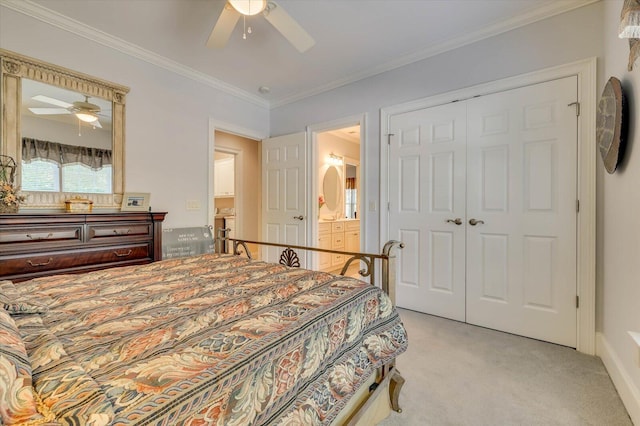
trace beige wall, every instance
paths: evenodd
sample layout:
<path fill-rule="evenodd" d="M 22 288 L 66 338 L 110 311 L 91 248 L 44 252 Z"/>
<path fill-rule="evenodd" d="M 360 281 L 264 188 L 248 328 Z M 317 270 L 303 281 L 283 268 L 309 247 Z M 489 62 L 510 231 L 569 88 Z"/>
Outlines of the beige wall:
<path fill-rule="evenodd" d="M 261 188 L 261 142 L 227 133 L 215 131 L 215 149 L 228 149 L 238 153 L 236 159 L 236 192 L 234 202 L 237 216 L 238 238 L 258 240 L 260 236 Z M 220 205 L 216 199 L 214 207 L 226 207 L 223 200 Z"/>
<path fill-rule="evenodd" d="M 627 148 L 623 159 L 614 175 L 605 172 L 599 157 L 598 165 L 597 278 L 597 299 L 598 351 L 634 423 L 640 425 L 640 349 L 633 342 L 627 331 L 640 332 L 640 136 L 639 128 L 640 114 L 638 110 L 640 103 L 640 59 L 632 72 L 627 71 L 629 42 L 616 37 L 623 0 L 608 0 L 603 3 L 605 8 L 603 33 L 604 47 L 604 72 L 599 77 L 599 94 L 609 77 L 614 76 L 620 80 L 629 105 Z"/>

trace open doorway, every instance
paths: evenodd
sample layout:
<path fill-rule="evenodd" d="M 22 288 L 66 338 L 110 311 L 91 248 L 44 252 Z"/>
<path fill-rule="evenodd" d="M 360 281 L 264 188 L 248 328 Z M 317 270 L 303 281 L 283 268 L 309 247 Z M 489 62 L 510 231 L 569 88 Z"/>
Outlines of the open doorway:
<path fill-rule="evenodd" d="M 316 133 L 317 149 L 316 156 L 317 178 L 316 187 L 318 191 L 317 239 L 319 247 L 338 251 L 359 252 L 361 248 L 361 193 L 362 195 L 360 124 Z M 318 268 L 327 271 L 341 270 L 349 256 L 339 254 L 323 254 L 318 257 Z M 352 267 L 355 274 L 359 268 L 356 262 Z"/>
<path fill-rule="evenodd" d="M 214 134 L 215 143 L 213 147 L 213 182 L 211 195 L 213 208 L 211 222 L 217 230 L 221 227 L 231 229 L 230 238 L 235 237 L 248 240 L 258 240 L 260 235 L 261 187 L 260 161 L 261 145 L 260 141 L 229 133 L 216 130 Z"/>
<path fill-rule="evenodd" d="M 216 231 L 222 228 L 230 230 L 228 236 L 233 239 L 236 235 L 236 211 L 235 207 L 236 181 L 235 173 L 236 167 L 236 153 L 231 153 L 224 150 L 216 149 L 214 155 L 214 203 L 215 207 L 214 228 Z M 228 252 L 225 247 L 222 252 Z"/>

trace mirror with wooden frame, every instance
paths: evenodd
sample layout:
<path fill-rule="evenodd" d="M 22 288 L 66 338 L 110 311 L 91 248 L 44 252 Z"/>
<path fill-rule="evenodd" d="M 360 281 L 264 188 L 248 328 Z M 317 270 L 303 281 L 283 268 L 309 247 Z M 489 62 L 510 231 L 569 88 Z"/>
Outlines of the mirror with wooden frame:
<path fill-rule="evenodd" d="M 64 209 L 66 199 L 77 196 L 92 200 L 94 208 L 119 208 L 124 190 L 125 97 L 130 88 L 9 51 L 0 48 L 0 110 L 1 116 L 0 153 L 12 157 L 18 165 L 15 183 L 20 186 L 23 182 L 23 156 L 25 140 L 32 140 L 32 119 L 52 118 L 58 122 L 49 121 L 48 125 L 38 125 L 38 139 L 67 147 L 86 148 L 101 144 L 110 157 L 108 175 L 102 179 L 110 179 L 110 184 L 95 190 L 79 190 L 77 184 L 41 190 L 21 191 L 27 198 L 20 209 Z M 64 120 L 70 121 L 74 127 L 76 137 L 62 136 L 55 129 L 59 128 Z M 84 133 L 84 142 L 78 141 L 77 135 Z M 84 111 L 88 113 L 89 117 L 83 116 Z M 35 105 L 31 100 L 36 96 Z M 103 141 L 96 143 L 98 137 Z"/>

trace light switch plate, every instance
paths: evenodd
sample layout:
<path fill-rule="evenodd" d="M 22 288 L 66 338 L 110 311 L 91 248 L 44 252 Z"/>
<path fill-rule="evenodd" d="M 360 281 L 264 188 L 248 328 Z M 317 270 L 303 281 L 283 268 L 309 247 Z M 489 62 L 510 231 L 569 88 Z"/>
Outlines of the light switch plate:
<path fill-rule="evenodd" d="M 186 209 L 194 211 L 195 210 L 199 210 L 201 209 L 201 205 L 199 200 L 187 200 L 186 203 Z"/>

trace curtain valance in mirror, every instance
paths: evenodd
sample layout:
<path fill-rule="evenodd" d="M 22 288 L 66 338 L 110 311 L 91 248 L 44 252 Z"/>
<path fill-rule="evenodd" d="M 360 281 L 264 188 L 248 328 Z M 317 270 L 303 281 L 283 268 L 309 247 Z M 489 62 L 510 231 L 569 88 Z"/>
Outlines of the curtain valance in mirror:
<path fill-rule="evenodd" d="M 52 161 L 61 165 L 66 164 L 80 163 L 89 167 L 93 170 L 100 170 L 103 166 L 112 164 L 112 151 L 106 149 L 67 145 L 55 142 L 40 140 L 29 138 L 22 138 L 22 161 L 29 163 L 34 159 Z"/>

